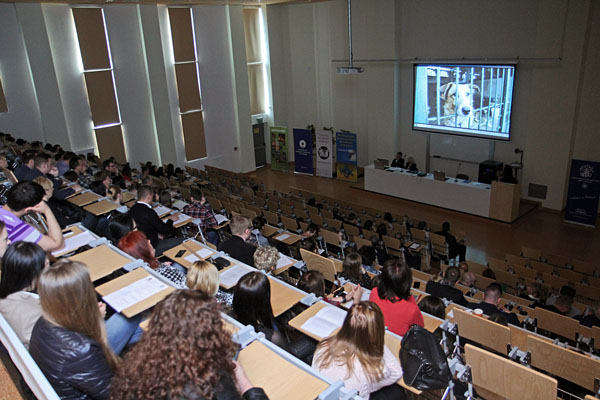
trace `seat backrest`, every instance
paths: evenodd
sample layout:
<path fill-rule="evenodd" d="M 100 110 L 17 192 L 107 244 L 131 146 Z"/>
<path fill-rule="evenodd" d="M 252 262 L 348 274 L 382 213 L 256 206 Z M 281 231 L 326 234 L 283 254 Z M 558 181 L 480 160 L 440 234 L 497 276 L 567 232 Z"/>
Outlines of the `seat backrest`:
<path fill-rule="evenodd" d="M 11 359 L 23 377 L 28 386 L 37 398 L 43 400 L 59 400 L 59 397 L 48 381 L 23 344 L 19 339 L 4 317 L 0 313 L 0 340 L 9 353 Z"/>
<path fill-rule="evenodd" d="M 329 259 L 319 255 L 315 253 L 310 252 L 304 249 L 300 249 L 300 253 L 303 260 L 306 264 L 308 270 L 315 270 L 321 272 L 323 275 L 325 280 L 336 283 L 337 279 L 337 275 L 335 265 L 333 261 Z"/>

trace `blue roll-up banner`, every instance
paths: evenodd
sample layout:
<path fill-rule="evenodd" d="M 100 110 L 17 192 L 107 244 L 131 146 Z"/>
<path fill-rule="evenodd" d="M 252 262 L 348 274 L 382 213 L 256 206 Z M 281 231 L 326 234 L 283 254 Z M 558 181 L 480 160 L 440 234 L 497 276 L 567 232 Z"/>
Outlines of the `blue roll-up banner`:
<path fill-rule="evenodd" d="M 600 192 L 600 162 L 577 160 L 573 159 L 572 161 L 565 215 L 565 221 L 584 225 L 594 227 L 596 223 L 598 211 Z"/>
<path fill-rule="evenodd" d="M 356 134 L 348 132 L 336 132 L 336 162 L 337 178 L 343 180 L 357 182 L 358 178 L 357 163 L 357 138 Z"/>
<path fill-rule="evenodd" d="M 313 146 L 312 131 L 305 129 L 299 129 L 293 128 L 295 160 L 295 172 L 313 175 L 314 174 L 313 159 Z"/>

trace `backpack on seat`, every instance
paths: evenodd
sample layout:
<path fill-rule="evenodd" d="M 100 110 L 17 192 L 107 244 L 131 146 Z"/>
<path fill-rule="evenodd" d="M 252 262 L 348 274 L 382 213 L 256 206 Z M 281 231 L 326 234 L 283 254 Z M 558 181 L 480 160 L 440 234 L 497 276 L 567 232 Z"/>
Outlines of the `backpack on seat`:
<path fill-rule="evenodd" d="M 404 382 L 408 385 L 420 390 L 441 389 L 446 388 L 453 377 L 449 369 L 446 356 L 433 334 L 424 328 L 414 324 L 404 336 L 401 343 L 401 348 L 399 357 L 403 371 Z"/>

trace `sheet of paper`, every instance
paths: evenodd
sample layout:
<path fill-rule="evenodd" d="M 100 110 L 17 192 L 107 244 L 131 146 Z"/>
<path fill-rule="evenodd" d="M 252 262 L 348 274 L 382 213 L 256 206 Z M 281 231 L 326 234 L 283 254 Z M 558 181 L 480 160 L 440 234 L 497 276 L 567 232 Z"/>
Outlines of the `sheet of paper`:
<path fill-rule="evenodd" d="M 313 316 L 306 321 L 301 327 L 303 329 L 321 338 L 325 338 L 331 335 L 333 331 L 342 326 L 345 317 L 347 312 L 334 306 L 326 306 Z"/>
<path fill-rule="evenodd" d="M 180 210 L 184 208 L 184 207 L 188 205 L 189 204 L 181 200 L 176 200 L 172 205 L 172 207 L 176 208 Z"/>
<path fill-rule="evenodd" d="M 418 243 L 414 243 L 410 245 L 409 248 L 409 249 L 414 250 L 420 247 L 420 244 Z"/>
<path fill-rule="evenodd" d="M 361 301 L 368 301 L 370 296 L 371 291 L 363 288 L 363 292 L 361 296 Z M 351 308 L 355 301 L 351 300 L 343 304 L 343 307 L 348 309 Z"/>
<path fill-rule="evenodd" d="M 227 287 L 232 287 L 236 285 L 240 278 L 247 274 L 250 270 L 240 265 L 236 265 L 220 273 L 220 283 Z"/>
<path fill-rule="evenodd" d="M 103 300 L 118 312 L 119 312 L 150 297 L 159 292 L 168 288 L 168 285 L 162 282 L 153 276 L 147 276 L 106 296 L 103 297 Z"/>
<path fill-rule="evenodd" d="M 174 211 L 169 208 L 161 205 L 155 208 L 154 207 L 155 212 L 160 216 L 166 215 L 172 211 Z"/>
<path fill-rule="evenodd" d="M 211 256 L 214 252 L 208 249 L 204 248 L 202 249 L 196 251 L 196 252 L 201 258 L 201 259 L 205 259 Z M 191 263 L 195 262 L 195 261 L 199 260 L 199 258 L 193 253 L 183 258 L 187 261 Z"/>
<path fill-rule="evenodd" d="M 214 214 L 214 216 L 216 220 L 219 225 L 227 221 L 229 221 L 229 219 L 225 216 L 221 214 Z"/>
<path fill-rule="evenodd" d="M 277 262 L 276 269 L 278 269 L 286 266 L 290 264 L 294 263 L 294 261 L 281 253 L 279 253 L 279 258 Z"/>
<path fill-rule="evenodd" d="M 277 239 L 275 240 L 282 241 L 290 237 L 292 235 L 286 234 L 282 234 L 274 238 Z"/>
<path fill-rule="evenodd" d="M 192 219 L 193 218 L 185 214 L 179 214 L 177 220 L 172 223 L 175 225 L 176 225 Z"/>
<path fill-rule="evenodd" d="M 85 231 L 81 233 L 76 235 L 70 235 L 64 240 L 64 244 L 63 248 L 52 252 L 53 256 L 70 252 L 82 246 L 87 244 L 96 239 L 89 231 Z"/>

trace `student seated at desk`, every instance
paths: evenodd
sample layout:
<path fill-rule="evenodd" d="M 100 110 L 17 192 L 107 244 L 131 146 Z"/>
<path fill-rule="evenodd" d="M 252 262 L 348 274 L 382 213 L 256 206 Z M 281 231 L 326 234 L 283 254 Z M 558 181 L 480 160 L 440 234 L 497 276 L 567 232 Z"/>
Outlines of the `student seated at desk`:
<path fill-rule="evenodd" d="M 29 347 L 30 353 L 50 383 L 61 398 L 102 399 L 109 399 L 112 375 L 118 363 L 118 358 L 110 348 L 101 310 L 97 302 L 95 291 L 87 269 L 83 264 L 62 259 L 52 267 L 47 268 L 41 273 L 38 285 L 38 290 L 43 313 L 34 326 Z"/>
<path fill-rule="evenodd" d="M 311 365 L 328 378 L 334 381 L 343 380 L 345 388 L 358 391 L 359 396 L 368 400 L 371 394 L 386 386 L 393 385 L 402 377 L 402 369 L 398 360 L 385 344 L 385 334 L 384 317 L 379 307 L 374 302 L 361 302 L 354 305 L 347 314 L 343 324 L 338 333 L 324 340 L 318 345 Z M 404 397 L 402 388 L 397 386 L 395 399 Z"/>
<path fill-rule="evenodd" d="M 239 261 L 251 266 L 254 266 L 253 254 L 256 249 L 253 245 L 247 242 L 250 237 L 253 228 L 248 217 L 240 215 L 236 215 L 231 220 L 230 227 L 232 235 L 229 239 L 219 244 L 218 250 L 228 253 L 232 257 Z"/>
<path fill-rule="evenodd" d="M 117 245 L 120 239 L 128 233 L 137 229 L 135 222 L 132 217 L 128 214 L 124 214 L 117 211 L 113 211 L 110 218 L 108 222 L 108 237 L 111 242 L 115 245 Z"/>
<path fill-rule="evenodd" d="M 267 238 L 262 235 L 262 231 L 263 227 L 268 223 L 265 218 L 261 216 L 256 216 L 252 221 L 252 225 L 253 227 L 249 241 L 257 246 L 269 246 L 269 242 Z"/>
<path fill-rule="evenodd" d="M 186 277 L 186 284 L 189 289 L 198 290 L 216 299 L 216 301 L 231 307 L 233 300 L 233 294 L 219 289 L 220 275 L 217 267 L 208 261 L 199 260 L 194 262 L 188 270 Z"/>
<path fill-rule="evenodd" d="M 468 303 L 463 294 L 460 290 L 454 287 L 460 276 L 460 270 L 456 267 L 448 267 L 444 273 L 444 277 L 440 282 L 428 281 L 426 288 L 426 292 L 440 298 L 444 298 L 455 303 L 467 307 Z"/>
<path fill-rule="evenodd" d="M 288 342 L 282 330 L 278 325 L 273 314 L 271 303 L 271 289 L 269 280 L 263 273 L 257 272 L 250 272 L 242 277 L 235 288 L 233 300 L 233 310 L 238 321 L 244 325 L 252 325 L 256 331 L 264 333 L 266 338 L 280 347 L 287 349 Z"/>
<path fill-rule="evenodd" d="M 350 293 L 334 297 L 328 297 L 325 293 L 325 282 L 323 274 L 320 271 L 313 270 L 303 273 L 296 286 L 307 293 L 313 293 L 315 296 L 320 297 L 325 301 L 333 305 L 338 306 L 341 304 L 351 300 L 355 303 L 360 301 L 363 291 L 361 285 L 355 285 Z"/>
<path fill-rule="evenodd" d="M 340 276 L 345 279 L 355 284 L 355 285 L 359 285 L 368 289 L 372 289 L 372 281 L 370 277 L 363 266 L 362 260 L 361 256 L 357 253 L 348 253 L 344 259 L 343 264 L 343 270 Z"/>
<path fill-rule="evenodd" d="M 116 373 L 111 394 L 113 399 L 127 400 L 148 399 L 257 400 L 268 400 L 267 396 L 261 388 L 253 387 L 240 364 L 233 360 L 236 349 L 230 333 L 225 330 L 219 310 L 215 301 L 203 292 L 188 290 L 180 290 L 172 293 L 154 307 L 148 330 L 143 338 L 128 354 Z"/>
<path fill-rule="evenodd" d="M 135 258 L 140 259 L 149 264 L 149 266 L 155 270 L 161 275 L 168 279 L 180 288 L 185 288 L 186 274 L 179 269 L 173 266 L 171 262 L 161 262 L 156 258 L 154 249 L 149 240 L 143 232 L 139 231 L 131 231 L 121 238 L 117 246 L 126 253 Z"/>
<path fill-rule="evenodd" d="M 268 246 L 265 247 L 261 246 L 256 249 L 253 256 L 255 268 L 262 270 L 269 274 L 270 274 L 276 269 L 277 263 L 279 259 L 279 252 L 276 247 Z"/>
<path fill-rule="evenodd" d="M 4 221 L 8 234 L 8 238 L 11 242 L 24 241 L 36 243 L 46 251 L 53 251 L 62 248 L 64 241 L 60 226 L 47 203 L 42 200 L 45 194 L 44 190 L 39 184 L 32 182 L 19 182 L 10 189 L 7 194 L 7 203 L 0 208 L 0 220 Z M 20 217 L 31 211 L 37 212 L 44 215 L 48 229 L 48 235 L 43 235 L 33 227 L 20 220 Z"/>
<path fill-rule="evenodd" d="M 509 313 L 502 309 L 498 308 L 502 294 L 502 289 L 500 285 L 496 283 L 492 283 L 485 289 L 484 300 L 479 303 L 469 303 L 468 307 L 472 309 L 481 309 L 483 313 L 489 316 L 500 313 L 507 318 L 508 323 L 518 326 L 521 325 L 515 313 Z"/>
<path fill-rule="evenodd" d="M 410 292 L 412 281 L 412 274 L 410 268 L 400 260 L 394 258 L 389 260 L 384 263 L 379 284 L 371 292 L 369 300 L 378 304 L 382 311 L 385 319 L 385 323 L 389 330 L 401 336 L 403 336 L 414 323 L 424 328 L 424 319 L 413 297 Z"/>

